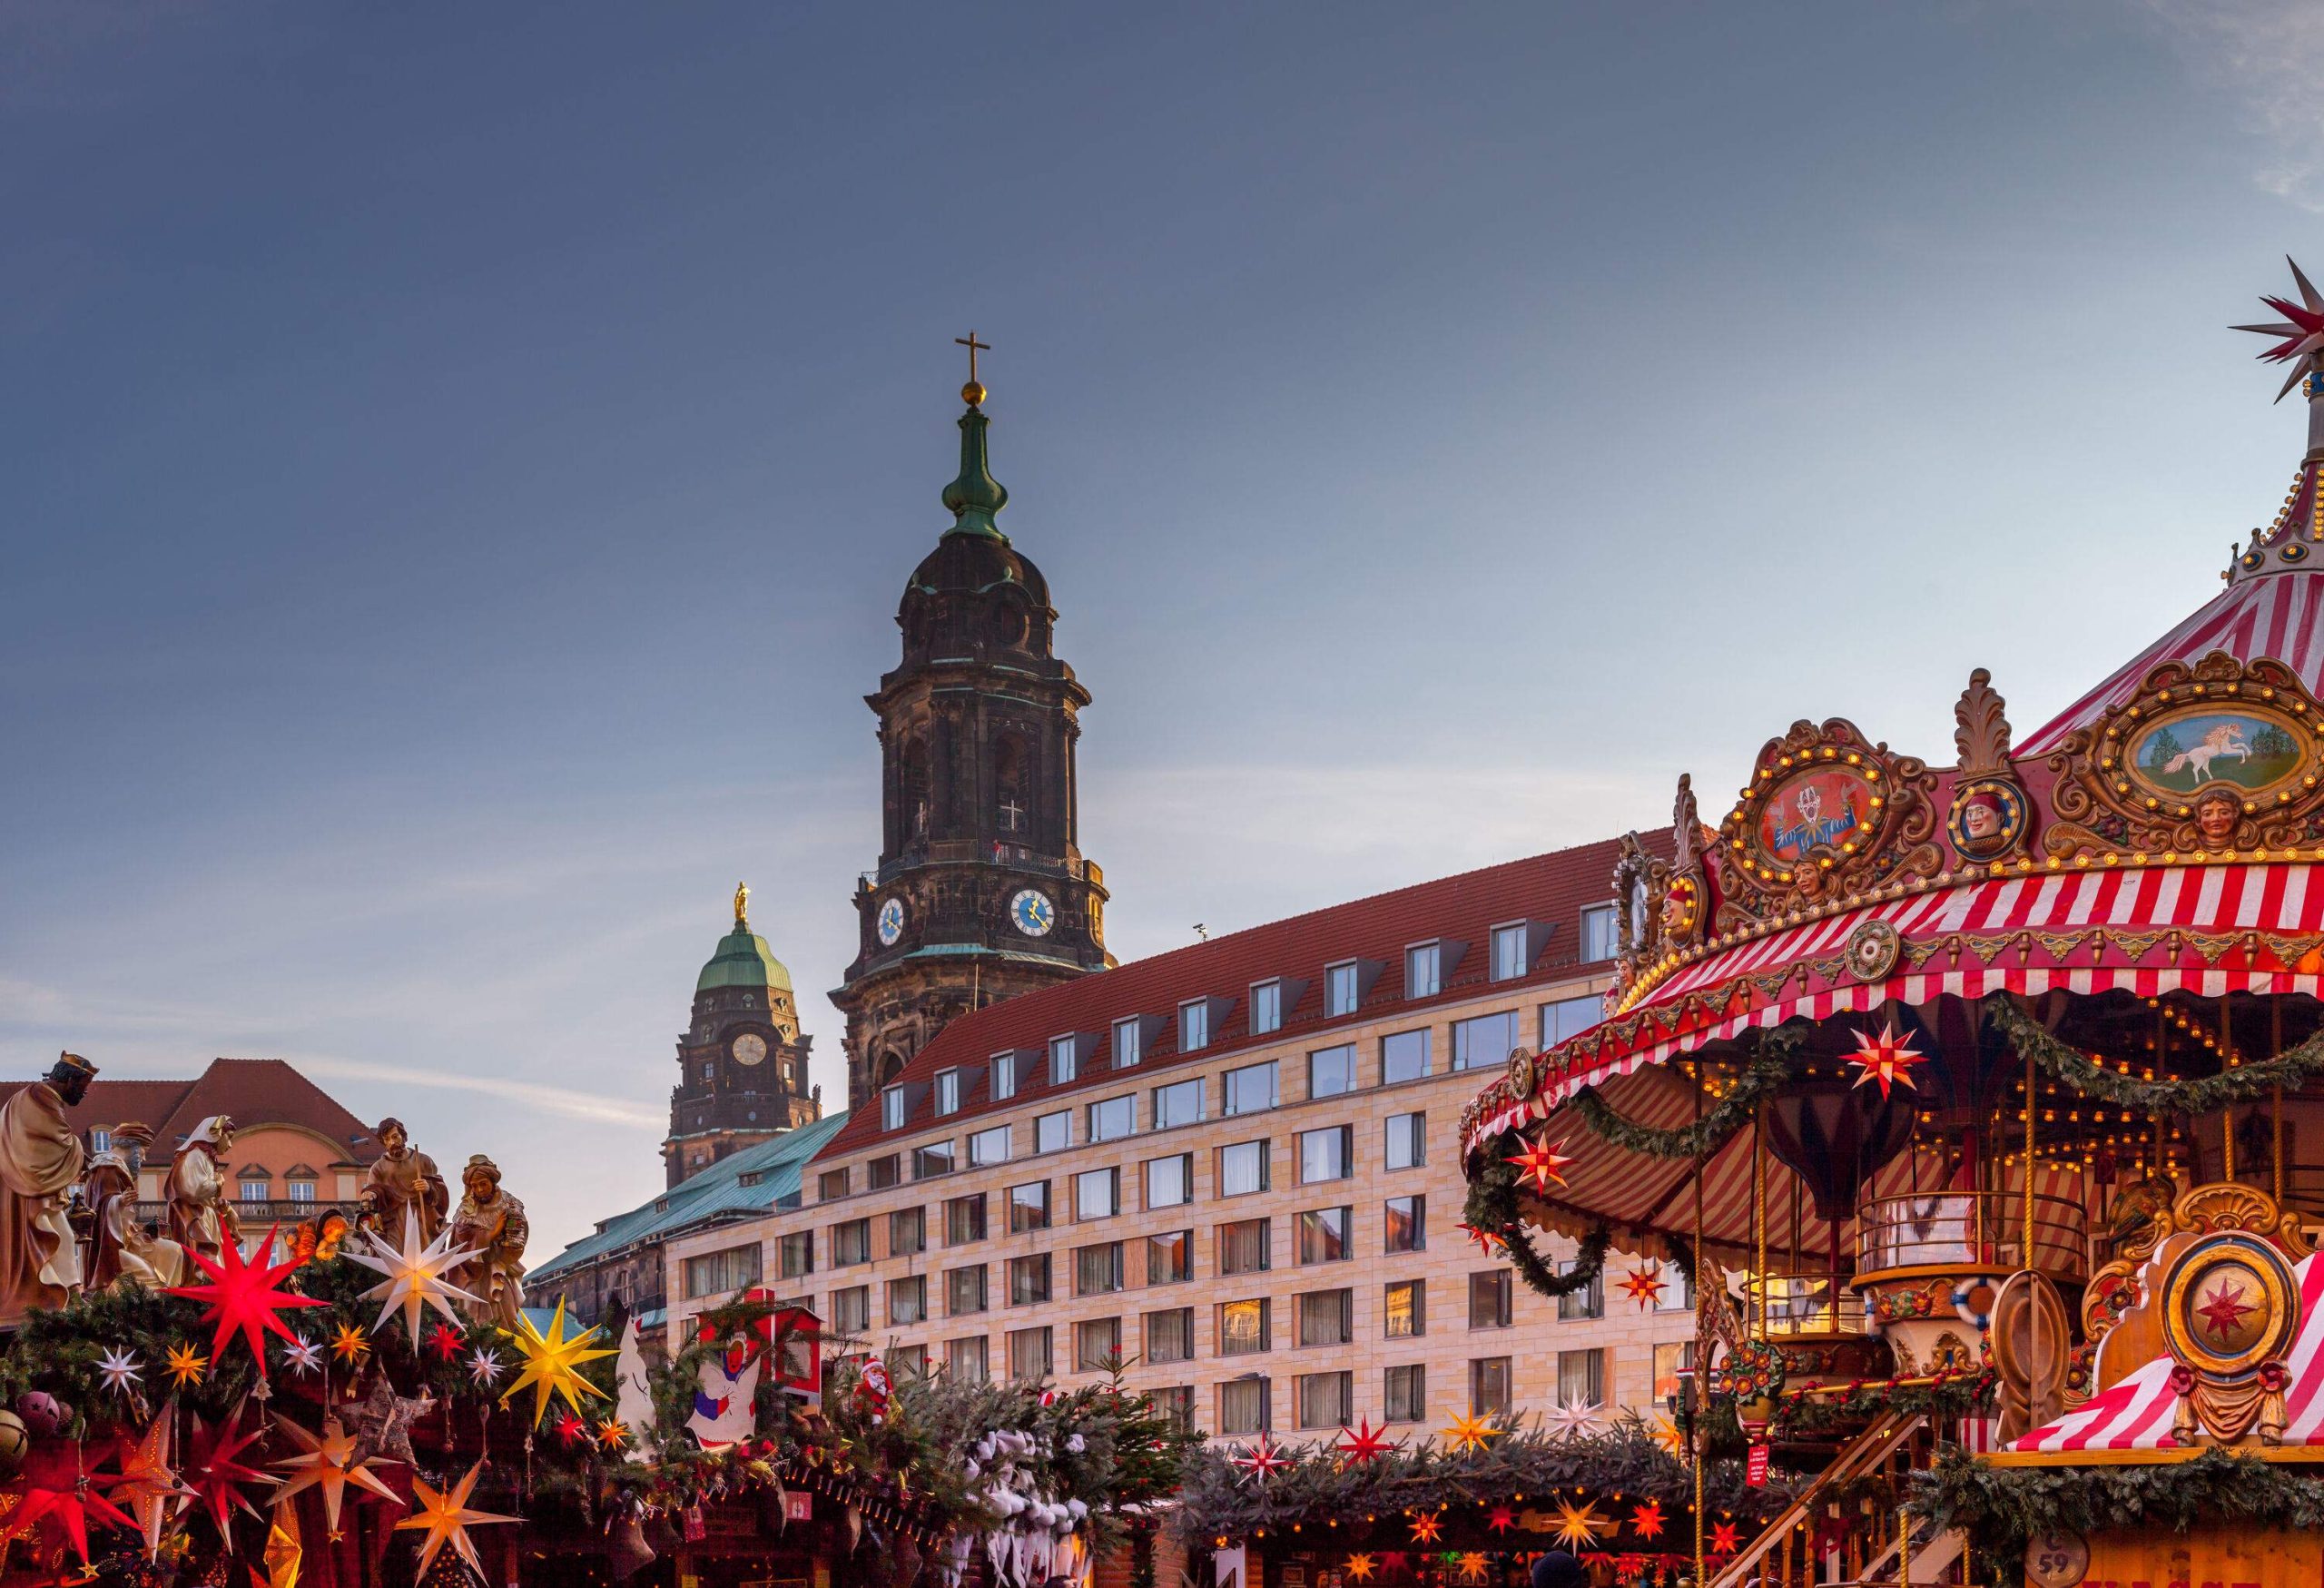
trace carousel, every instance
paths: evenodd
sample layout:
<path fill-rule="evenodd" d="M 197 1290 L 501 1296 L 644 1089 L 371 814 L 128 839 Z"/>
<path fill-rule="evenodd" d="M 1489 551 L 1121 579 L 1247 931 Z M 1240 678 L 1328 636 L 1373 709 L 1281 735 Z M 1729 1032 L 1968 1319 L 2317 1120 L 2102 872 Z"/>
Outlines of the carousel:
<path fill-rule="evenodd" d="M 2270 299 L 2269 350 L 2309 399 L 2308 448 L 2275 519 L 2234 549 L 2219 594 L 2029 735 L 2018 735 L 1987 673 L 1970 673 L 1946 756 L 1905 755 L 1847 720 L 1798 721 L 1769 741 L 1709 822 L 1682 777 L 1669 833 L 1627 839 L 1614 881 L 1621 918 L 1618 979 L 1601 1024 L 1542 1054 L 1518 1053 L 1462 1118 L 1472 1224 L 1500 1240 L 1537 1287 L 1555 1272 L 1533 1244 L 1541 1234 L 1644 1256 L 1637 1284 L 1672 1265 L 1697 1279 L 1699 1388 L 1675 1409 L 1698 1475 L 1725 1451 L 1797 1482 L 1793 1497 L 1756 1536 L 1695 1550 L 1697 1580 L 1763 1581 L 2271 1583 L 2323 1575 L 2324 1273 L 2312 1247 L 2324 1208 L 2324 300 L 2294 268 L 2297 296 Z"/>

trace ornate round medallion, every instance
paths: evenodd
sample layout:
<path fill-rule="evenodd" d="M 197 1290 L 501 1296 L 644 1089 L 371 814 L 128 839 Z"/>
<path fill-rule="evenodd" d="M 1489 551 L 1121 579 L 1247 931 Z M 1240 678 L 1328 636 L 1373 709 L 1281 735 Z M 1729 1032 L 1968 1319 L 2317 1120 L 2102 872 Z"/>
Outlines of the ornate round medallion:
<path fill-rule="evenodd" d="M 2298 1326 L 2298 1288 L 2282 1254 L 2270 1244 L 2241 1232 L 2216 1234 L 2198 1242 L 2180 1258 L 2165 1279 L 2163 1319 L 2166 1341 L 2173 1355 L 2198 1369 L 2212 1375 L 2233 1376 L 2249 1372 L 2287 1349 Z"/>
<path fill-rule="evenodd" d="M 1534 1094 L 1541 1079 L 1541 1070 L 1532 1055 L 1521 1048 L 1512 1052 L 1508 1060 L 1507 1085 L 1512 1096 L 1518 1100 L 1529 1099 Z"/>
<path fill-rule="evenodd" d="M 2001 778 L 1984 778 L 1964 783 L 1955 793 L 1947 815 L 1947 834 L 1955 851 L 1965 860 L 1980 863 L 1992 862 L 2017 849 L 2027 833 L 2029 806 L 2024 792 L 2014 782 Z"/>
<path fill-rule="evenodd" d="M 892 946 L 901 935 L 905 920 L 905 907 L 901 897 L 891 896 L 881 904 L 876 920 L 876 928 L 879 940 L 883 946 Z"/>
<path fill-rule="evenodd" d="M 1850 934 L 1843 952 L 1847 972 L 1860 981 L 1870 982 L 1885 980 L 1896 966 L 1903 942 L 1896 928 L 1885 920 L 1870 920 L 1861 922 Z"/>
<path fill-rule="evenodd" d="M 1009 919 L 1019 932 L 1029 936 L 1039 937 L 1047 935 L 1056 923 L 1056 907 L 1046 895 L 1037 889 L 1024 888 L 1013 894 L 1009 905 Z"/>
<path fill-rule="evenodd" d="M 2083 1534 L 2070 1530 L 2053 1529 L 2039 1533 L 2028 1540 L 2024 1557 L 2024 1566 L 2027 1581 L 2040 1588 L 2073 1588 L 2084 1580 L 2089 1565 L 2089 1547 Z"/>
<path fill-rule="evenodd" d="M 763 1061 L 767 1054 L 767 1045 L 763 1038 L 755 1032 L 744 1032 L 734 1040 L 730 1050 L 735 1060 L 745 1066 L 754 1066 Z"/>

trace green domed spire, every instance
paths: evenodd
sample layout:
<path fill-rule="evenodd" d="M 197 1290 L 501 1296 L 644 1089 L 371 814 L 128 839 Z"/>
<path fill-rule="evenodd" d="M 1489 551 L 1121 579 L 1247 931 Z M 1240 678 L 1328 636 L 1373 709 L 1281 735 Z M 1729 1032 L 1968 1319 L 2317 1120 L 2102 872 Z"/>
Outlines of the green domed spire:
<path fill-rule="evenodd" d="M 977 378 L 976 353 L 990 347 L 980 342 L 972 330 L 966 339 L 954 339 L 970 349 L 970 375 L 960 394 L 969 407 L 957 422 L 961 432 L 961 459 L 959 476 L 944 488 L 941 500 L 956 519 L 949 534 L 981 536 L 1006 543 L 1007 538 L 994 523 L 994 517 L 1006 504 L 1009 495 L 990 471 L 987 444 L 988 419 L 980 408 L 988 392 Z"/>
<path fill-rule="evenodd" d="M 773 955 L 763 939 L 751 932 L 745 912 L 749 889 L 738 885 L 734 900 L 734 930 L 721 940 L 714 955 L 704 966 L 697 981 L 697 993 L 720 988 L 763 988 L 791 992 L 793 987 L 786 967 Z"/>

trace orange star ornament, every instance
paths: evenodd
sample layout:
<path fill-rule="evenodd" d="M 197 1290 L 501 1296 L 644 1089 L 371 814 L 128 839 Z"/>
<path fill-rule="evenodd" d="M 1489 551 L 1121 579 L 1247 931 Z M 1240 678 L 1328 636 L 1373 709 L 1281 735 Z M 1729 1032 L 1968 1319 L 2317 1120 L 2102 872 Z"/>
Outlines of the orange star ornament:
<path fill-rule="evenodd" d="M 1651 1308 L 1668 1286 L 1654 1267 L 1630 1270 L 1617 1287 L 1639 1305 L 1641 1310 Z"/>
<path fill-rule="evenodd" d="M 1652 1541 L 1659 1538 L 1665 1528 L 1666 1521 L 1659 1501 L 1649 1501 L 1636 1506 L 1630 1520 L 1631 1528 L 1641 1540 Z"/>
<path fill-rule="evenodd" d="M 1924 1061 L 1925 1056 L 1908 1045 L 1889 1022 L 1877 1036 L 1866 1032 L 1858 1033 L 1858 1048 L 1847 1060 L 1856 1070 L 1856 1087 L 1876 1081 L 1884 1102 L 1896 1085 L 1917 1090 L 1910 1073 L 1911 1068 Z"/>
<path fill-rule="evenodd" d="M 468 1504 L 484 1465 L 480 1459 L 458 1483 L 440 1492 L 415 1475 L 411 1483 L 419 1507 L 418 1514 L 395 1523 L 395 1530 L 425 1530 L 417 1575 L 422 1581 L 438 1551 L 448 1544 L 470 1569 L 481 1575 L 481 1565 L 467 1529 L 477 1524 L 513 1523 L 521 1519 L 468 1509 Z"/>
<path fill-rule="evenodd" d="M 1437 1541 L 1441 1533 L 1441 1521 L 1434 1513 L 1422 1513 L 1413 1518 L 1410 1524 L 1411 1538 L 1416 1543 L 1432 1544 Z"/>
<path fill-rule="evenodd" d="M 1567 1184 L 1562 1170 L 1574 1160 L 1571 1157 L 1546 1145 L 1533 1144 L 1504 1160 L 1520 1168 L 1520 1180 L 1530 1182 L 1537 1191 L 1545 1193 L 1553 1187 L 1562 1188 Z"/>

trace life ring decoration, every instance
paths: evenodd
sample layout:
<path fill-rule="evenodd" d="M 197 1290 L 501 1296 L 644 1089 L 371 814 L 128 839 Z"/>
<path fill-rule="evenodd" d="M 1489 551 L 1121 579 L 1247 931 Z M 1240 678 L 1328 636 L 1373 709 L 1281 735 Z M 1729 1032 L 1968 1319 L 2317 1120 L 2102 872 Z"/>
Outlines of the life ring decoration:
<path fill-rule="evenodd" d="M 1991 1276 L 1974 1276 L 1963 1278 L 1952 1290 L 1950 1299 L 1956 1315 L 1965 1323 L 1981 1331 L 1990 1330 L 1994 1305 L 2002 1282 L 2001 1277 Z"/>

